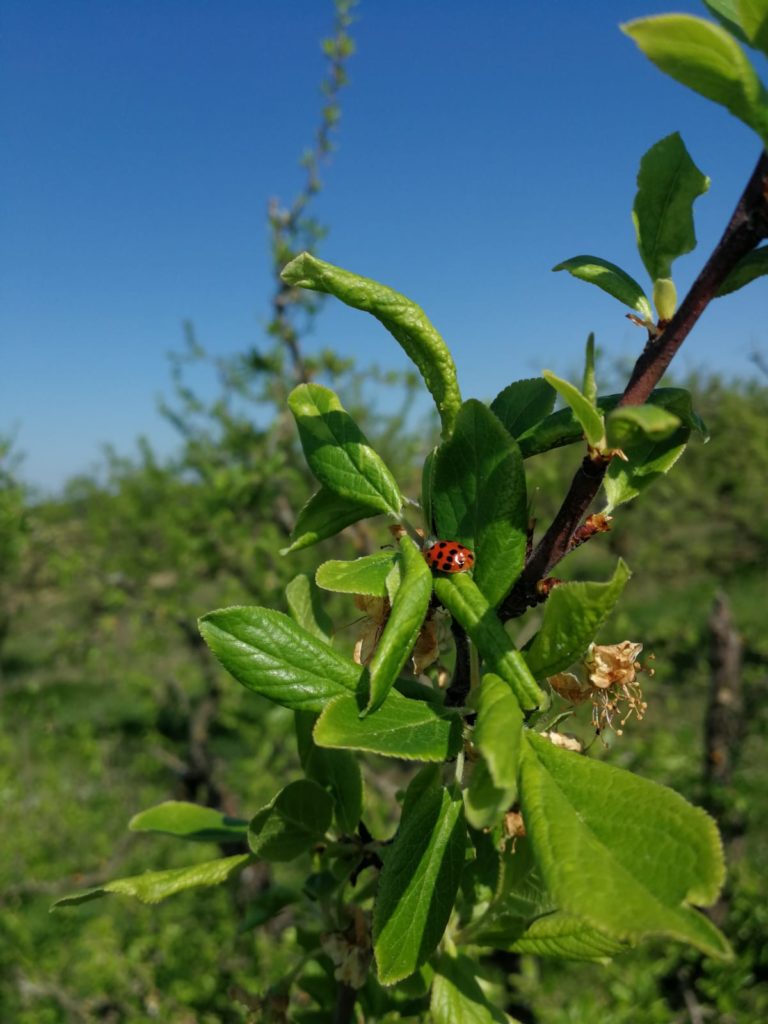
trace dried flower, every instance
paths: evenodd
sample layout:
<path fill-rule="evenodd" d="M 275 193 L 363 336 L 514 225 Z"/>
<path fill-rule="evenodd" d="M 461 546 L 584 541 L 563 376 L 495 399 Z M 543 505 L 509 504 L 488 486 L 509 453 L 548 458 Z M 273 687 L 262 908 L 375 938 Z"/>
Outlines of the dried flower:
<path fill-rule="evenodd" d="M 549 679 L 550 684 L 557 693 L 572 704 L 580 704 L 589 699 L 592 704 L 592 721 L 597 734 L 607 728 L 615 728 L 617 735 L 622 735 L 623 727 L 632 715 L 641 721 L 647 709 L 642 690 L 637 680 L 638 673 L 645 671 L 649 675 L 653 675 L 653 670 L 642 666 L 637 660 L 643 644 L 627 641 L 612 645 L 591 645 L 582 663 L 580 675 L 568 672 L 560 673 Z M 619 718 L 618 727 L 614 725 L 615 718 Z"/>

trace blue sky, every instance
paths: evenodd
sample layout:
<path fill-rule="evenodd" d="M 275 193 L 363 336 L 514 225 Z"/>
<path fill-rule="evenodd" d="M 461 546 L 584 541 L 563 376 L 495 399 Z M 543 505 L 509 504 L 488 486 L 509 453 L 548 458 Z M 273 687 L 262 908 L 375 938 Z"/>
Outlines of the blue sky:
<path fill-rule="evenodd" d="M 158 394 L 169 389 L 166 353 L 180 346 L 182 320 L 192 320 L 203 343 L 217 354 L 237 351 L 262 341 L 270 286 L 265 210 L 270 195 L 290 199 L 302 179 L 297 160 L 315 128 L 324 63 L 318 44 L 332 24 L 331 0 L 219 0 L 4 0 L 0 108 L 4 156 L 0 173 L 0 346 L 0 433 L 15 431 L 27 480 L 48 490 L 97 463 L 103 441 L 127 452 L 141 432 L 167 452 L 174 437 L 155 409 Z M 319 255 L 404 291 L 422 305 L 453 348 L 465 396 L 491 397 L 505 383 L 548 367 L 564 375 L 575 370 L 590 329 L 608 358 L 629 356 L 642 345 L 641 333 L 624 319 L 622 307 L 596 289 L 549 269 L 562 259 L 586 252 L 612 259 L 646 283 L 629 220 L 639 158 L 658 138 L 680 129 L 696 164 L 713 179 L 710 192 L 696 203 L 699 249 L 676 264 L 677 283 L 684 290 L 723 228 L 760 151 L 755 136 L 727 114 L 658 73 L 616 27 L 622 20 L 672 9 L 703 13 L 699 3 L 614 0 L 527 2 L 508 0 L 362 0 L 353 32 L 356 42 L 338 144 L 316 212 L 331 228 Z M 713 305 L 685 345 L 677 366 L 749 375 L 751 350 L 768 351 L 766 279 Z M 365 362 L 402 367 L 405 359 L 376 322 L 329 302 L 308 348 L 330 345 Z"/>

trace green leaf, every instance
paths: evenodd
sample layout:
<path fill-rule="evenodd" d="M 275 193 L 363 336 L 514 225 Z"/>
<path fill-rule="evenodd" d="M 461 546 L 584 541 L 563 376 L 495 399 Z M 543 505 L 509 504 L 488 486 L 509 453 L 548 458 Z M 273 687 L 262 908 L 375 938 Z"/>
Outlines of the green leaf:
<path fill-rule="evenodd" d="M 768 55 L 768 6 L 764 0 L 737 0 L 740 24 L 745 34 L 748 44 Z"/>
<path fill-rule="evenodd" d="M 554 911 L 531 921 L 517 939 L 504 948 L 518 953 L 553 957 L 560 959 L 603 962 L 627 950 L 627 944 L 607 936 L 598 930 L 590 927 L 579 917 L 558 911 Z"/>
<path fill-rule="evenodd" d="M 147 904 L 155 904 L 174 894 L 191 888 L 215 886 L 226 880 L 237 870 L 254 860 L 250 853 L 217 859 L 186 867 L 154 872 L 146 872 L 141 875 L 116 880 L 63 897 L 53 904 L 52 910 L 59 907 L 79 904 L 111 894 L 132 896 Z"/>
<path fill-rule="evenodd" d="M 721 24 L 733 35 L 743 43 L 748 44 L 748 40 L 740 23 L 739 0 L 703 0 L 704 4 Z"/>
<path fill-rule="evenodd" d="M 519 442 L 522 455 L 526 458 L 566 445 L 580 441 L 583 437 L 583 429 L 570 408 L 565 408 L 545 418 L 521 436 Z M 647 403 L 667 409 L 679 417 L 683 423 L 698 431 L 706 438 L 706 428 L 699 418 L 693 411 L 690 393 L 681 388 L 658 388 L 651 393 Z M 613 394 L 598 398 L 597 403 L 598 409 L 604 414 L 611 412 L 618 404 L 621 394 Z"/>
<path fill-rule="evenodd" d="M 511 790 L 513 800 L 516 791 L 523 718 L 519 704 L 507 685 L 495 674 L 486 674 L 483 679 L 474 702 L 477 709 L 477 718 L 473 734 L 473 742 L 483 755 L 495 785 Z"/>
<path fill-rule="evenodd" d="M 480 758 L 472 767 L 468 785 L 463 791 L 465 814 L 468 823 L 475 829 L 489 828 L 496 824 L 513 802 L 508 790 L 497 787 L 493 781 L 486 762 Z"/>
<path fill-rule="evenodd" d="M 594 333 L 590 333 L 587 340 L 585 355 L 585 367 L 582 388 L 582 392 L 584 396 L 594 409 L 598 398 L 595 368 L 595 338 Z"/>
<path fill-rule="evenodd" d="M 741 258 L 728 275 L 716 293 L 716 297 L 721 297 L 736 291 L 760 277 L 768 275 L 768 244 L 755 249 Z"/>
<path fill-rule="evenodd" d="M 594 448 L 599 448 L 604 442 L 604 425 L 602 415 L 576 387 L 546 370 L 541 374 L 557 391 L 568 405 L 580 424 L 589 445 Z"/>
<path fill-rule="evenodd" d="M 491 404 L 490 408 L 511 435 L 516 439 L 552 412 L 557 394 L 550 384 L 540 377 L 515 381 L 500 392 Z"/>
<path fill-rule="evenodd" d="M 669 435 L 658 440 L 640 433 L 623 441 L 622 448 L 628 462 L 617 458 L 612 461 L 604 478 L 604 487 L 607 499 L 606 512 L 611 512 L 621 504 L 631 500 L 669 471 L 684 451 L 690 435 L 689 426 L 683 425 Z"/>
<path fill-rule="evenodd" d="M 283 270 L 281 276 L 289 284 L 331 294 L 346 304 L 371 314 L 382 323 L 416 365 L 433 397 L 441 419 L 444 437 L 449 435 L 461 403 L 461 399 L 454 362 L 445 343 L 419 306 L 399 293 L 390 288 L 322 261 L 305 252 L 294 259 Z"/>
<path fill-rule="evenodd" d="M 522 953 L 526 952 L 565 959 L 601 961 L 626 949 L 626 944 L 607 936 L 576 916 L 559 911 L 542 881 L 527 837 L 517 837 L 513 844 L 508 844 L 501 855 L 499 880 L 489 907 L 482 916 L 471 923 L 458 938 L 459 941 Z"/>
<path fill-rule="evenodd" d="M 343 407 L 334 392 L 318 384 L 311 383 L 298 385 L 290 394 L 288 402 L 297 424 L 304 453 L 311 470 L 324 487 L 348 501 L 366 507 L 372 511 L 397 516 L 402 504 L 402 499 L 394 478 L 378 454 L 373 450 L 362 432 Z"/>
<path fill-rule="evenodd" d="M 610 413 L 606 421 L 606 433 L 609 446 L 620 448 L 636 439 L 641 435 L 654 441 L 666 439 L 681 426 L 680 417 L 658 406 L 650 405 L 639 406 L 622 406 Z"/>
<path fill-rule="evenodd" d="M 483 757 L 473 767 L 469 786 L 465 792 L 465 805 L 468 821 L 475 828 L 481 829 L 493 825 L 504 811 L 511 806 L 517 796 L 517 777 L 523 721 L 521 709 L 510 689 L 497 675 L 485 675 L 472 703 L 477 709 L 477 719 L 472 735 L 473 744 Z"/>
<path fill-rule="evenodd" d="M 498 605 L 509 591 L 524 566 L 528 520 L 525 475 L 517 444 L 492 411 L 479 401 L 471 400 L 463 404 L 456 421 L 452 437 L 441 445 L 436 456 L 432 500 L 433 514 L 438 535 L 442 539 L 457 541 L 475 552 L 474 580 L 491 605 Z"/>
<path fill-rule="evenodd" d="M 441 787 L 426 789 L 417 800 L 404 806 L 400 825 L 381 872 L 373 924 L 374 948 L 380 983 L 390 985 L 412 974 L 433 952 L 444 932 L 457 894 L 465 855 L 466 831 L 462 815 L 461 795 Z"/>
<path fill-rule="evenodd" d="M 460 954 L 455 957 L 443 952 L 435 962 L 435 977 L 432 985 L 430 1007 L 430 1021 L 434 1024 L 494 1024 L 498 1022 L 505 1024 L 509 1019 L 504 1013 L 491 1005 L 486 998 L 476 976 L 476 965 L 470 957 Z"/>
<path fill-rule="evenodd" d="M 559 748 L 530 731 L 523 746 L 520 787 L 522 812 L 541 878 L 562 911 L 581 917 L 591 926 L 620 941 L 660 936 L 690 943 L 706 954 L 720 958 L 729 956 L 729 946 L 719 930 L 688 904 L 710 905 L 716 899 L 725 876 L 722 849 L 714 820 L 671 790 L 623 770 Z"/>
<path fill-rule="evenodd" d="M 259 858 L 275 862 L 291 861 L 321 840 L 330 826 L 333 813 L 333 799 L 319 784 L 307 779 L 302 779 L 291 783 L 278 793 L 273 800 L 253 817 L 248 828 L 248 842 L 253 853 Z"/>
<path fill-rule="evenodd" d="M 331 698 L 356 690 L 360 686 L 365 670 L 341 655 L 293 622 L 288 616 L 273 610 L 257 607 L 233 607 L 210 612 L 199 620 L 200 631 L 205 641 L 222 665 L 243 685 L 279 704 L 292 709 L 320 711 Z"/>
<path fill-rule="evenodd" d="M 659 141 L 646 152 L 641 161 L 637 179 L 638 189 L 634 200 L 633 215 L 639 253 L 652 280 L 671 277 L 671 264 L 680 256 L 693 250 L 696 245 L 692 207 L 696 198 L 706 192 L 711 180 L 701 173 L 691 159 L 679 133 L 675 132 Z"/>
<path fill-rule="evenodd" d="M 462 746 L 462 725 L 460 717 L 455 713 L 429 701 L 410 700 L 392 689 L 381 706 L 373 713 L 361 719 L 362 702 L 350 695 L 338 698 L 329 704 L 321 715 L 314 731 L 315 742 L 321 747 L 340 748 L 365 751 L 408 760 L 445 761 L 455 756 Z"/>
<path fill-rule="evenodd" d="M 381 597 L 387 596 L 386 579 L 394 564 L 397 554 L 393 551 L 382 551 L 350 561 L 331 560 L 321 564 L 317 570 L 315 579 L 318 586 L 323 589 L 335 592 L 367 595 Z"/>
<path fill-rule="evenodd" d="M 613 610 L 631 574 L 623 560 L 619 560 L 612 579 L 608 583 L 586 582 L 563 583 L 552 590 L 544 607 L 544 617 L 542 625 L 525 654 L 528 666 L 535 678 L 542 679 L 562 671 L 582 657 L 599 630 Z"/>
<path fill-rule="evenodd" d="M 332 750 L 319 747 L 314 741 L 313 732 L 318 716 L 309 712 L 295 711 L 294 716 L 298 750 L 301 764 L 306 777 L 329 789 L 335 801 L 335 817 L 339 830 L 344 834 L 353 834 L 357 829 L 363 806 L 363 785 L 361 769 L 357 758 L 350 752 L 343 750 Z"/>
<path fill-rule="evenodd" d="M 343 498 L 322 486 L 300 510 L 291 537 L 292 542 L 288 547 L 281 549 L 281 554 L 286 555 L 313 545 L 338 533 L 346 527 L 366 518 L 376 515 L 376 511 L 362 503 Z"/>
<path fill-rule="evenodd" d="M 432 576 L 420 551 L 408 536 L 402 536 L 399 543 L 402 562 L 402 578 L 392 602 L 391 611 L 369 666 L 370 691 L 366 714 L 370 713 L 380 706 L 394 684 L 410 655 L 423 625 L 432 594 Z"/>
<path fill-rule="evenodd" d="M 652 310 L 648 299 L 639 283 L 621 268 L 612 262 L 591 255 L 579 255 L 564 261 L 552 268 L 555 272 L 564 270 L 579 279 L 592 283 L 620 301 L 624 305 L 636 311 L 643 319 L 652 320 Z"/>
<path fill-rule="evenodd" d="M 509 685 L 522 709 L 527 711 L 546 706 L 547 699 L 537 685 L 523 656 L 517 649 L 505 630 L 500 620 L 472 579 L 464 572 L 447 577 L 440 577 L 433 580 L 436 596 L 467 633 L 486 662 L 486 668 L 493 672 Z"/>
<path fill-rule="evenodd" d="M 187 802 L 175 801 L 167 801 L 154 807 L 138 813 L 129 821 L 129 830 L 156 832 L 172 835 L 189 840 L 209 842 L 232 842 L 245 837 L 248 821 L 228 816 L 211 808 Z"/>
<path fill-rule="evenodd" d="M 705 20 L 681 14 L 669 14 L 632 21 L 622 26 L 622 30 L 631 37 L 645 55 L 666 74 L 707 98 L 723 106 L 758 133 L 766 144 L 768 137 L 768 107 L 763 86 L 743 50 L 727 31 Z"/>
<path fill-rule="evenodd" d="M 438 450 L 436 446 L 426 456 L 423 467 L 421 485 L 421 502 L 423 525 L 425 532 L 428 536 L 433 534 L 434 530 L 433 519 L 432 496 L 434 484 L 434 473 L 435 457 Z"/>
<path fill-rule="evenodd" d="M 307 573 L 296 576 L 286 587 L 286 598 L 291 616 L 298 625 L 323 642 L 329 643 L 333 628 L 333 624 L 322 606 L 322 597 L 311 577 Z"/>

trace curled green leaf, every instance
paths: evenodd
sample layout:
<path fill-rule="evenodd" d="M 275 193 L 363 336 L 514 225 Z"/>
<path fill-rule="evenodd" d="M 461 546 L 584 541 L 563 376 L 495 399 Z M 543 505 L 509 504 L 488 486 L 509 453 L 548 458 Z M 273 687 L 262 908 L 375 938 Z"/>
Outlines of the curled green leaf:
<path fill-rule="evenodd" d="M 155 904 L 174 894 L 192 888 L 218 885 L 228 879 L 233 873 L 254 859 L 248 853 L 219 859 L 180 868 L 152 872 L 113 881 L 63 897 L 55 902 L 51 909 L 83 903 L 111 894 L 131 896 L 146 904 Z"/>
<path fill-rule="evenodd" d="M 330 294 L 350 306 L 369 313 L 379 320 L 398 342 L 417 367 L 435 401 L 441 420 L 444 436 L 450 435 L 461 401 L 455 365 L 445 342 L 418 305 L 393 289 L 318 259 L 306 252 L 299 255 L 284 268 L 281 277 L 289 284 Z"/>
<path fill-rule="evenodd" d="M 333 812 L 333 799 L 318 783 L 308 779 L 300 779 L 285 786 L 267 806 L 258 811 L 248 826 L 248 842 L 253 853 L 259 858 L 275 862 L 291 861 L 320 841 L 330 826 Z"/>
<path fill-rule="evenodd" d="M 291 544 L 280 551 L 282 555 L 286 555 L 310 546 L 324 539 L 334 536 L 346 527 L 366 518 L 376 515 L 378 510 L 372 508 L 367 504 L 342 497 L 325 487 L 321 487 L 300 510 L 291 537 Z"/>
<path fill-rule="evenodd" d="M 492 607 L 472 579 L 465 573 L 434 579 L 434 587 L 437 597 L 468 634 L 486 663 L 486 668 L 500 677 L 510 687 L 522 709 L 527 711 L 546 706 L 546 697 L 537 685 L 522 654 L 518 651 Z"/>
<path fill-rule="evenodd" d="M 553 271 L 565 270 L 575 277 L 595 285 L 628 307 L 634 310 L 644 319 L 652 320 L 652 311 L 650 303 L 640 284 L 625 271 L 617 265 L 601 258 L 588 255 L 578 255 L 553 266 Z"/>
<path fill-rule="evenodd" d="M 594 448 L 599 448 L 605 444 L 605 430 L 602 414 L 574 385 L 546 370 L 541 374 L 557 391 L 570 408 L 580 424 L 589 445 Z"/>
<path fill-rule="evenodd" d="M 400 553 L 402 560 L 402 579 L 393 600 L 391 611 L 369 666 L 370 692 L 366 713 L 372 712 L 381 705 L 405 664 L 415 644 L 424 621 L 432 593 L 432 577 L 424 559 L 412 540 L 407 535 L 400 538 Z"/>
<path fill-rule="evenodd" d="M 397 557 L 395 551 L 382 551 L 350 561 L 332 560 L 323 563 L 318 567 L 315 578 L 318 586 L 324 590 L 340 593 L 360 594 L 381 597 L 387 596 L 386 581 Z"/>
<path fill-rule="evenodd" d="M 743 257 L 730 272 L 716 293 L 716 297 L 721 297 L 736 291 L 760 277 L 768 275 L 768 244 L 755 249 Z"/>
<path fill-rule="evenodd" d="M 708 21 L 683 14 L 668 14 L 632 21 L 622 26 L 622 30 L 633 39 L 643 53 L 662 71 L 694 91 L 723 106 L 758 133 L 764 144 L 768 144 L 768 103 L 762 83 L 741 47 L 726 30 Z"/>
<path fill-rule="evenodd" d="M 696 245 L 693 217 L 693 202 L 709 189 L 710 179 L 701 173 L 692 160 L 679 133 L 675 132 L 657 142 L 642 157 L 637 179 L 638 187 L 632 213 L 640 256 L 654 283 L 654 299 L 660 317 L 667 319 L 673 314 L 676 300 L 674 285 L 670 280 L 672 263 L 680 256 L 693 250 Z"/>

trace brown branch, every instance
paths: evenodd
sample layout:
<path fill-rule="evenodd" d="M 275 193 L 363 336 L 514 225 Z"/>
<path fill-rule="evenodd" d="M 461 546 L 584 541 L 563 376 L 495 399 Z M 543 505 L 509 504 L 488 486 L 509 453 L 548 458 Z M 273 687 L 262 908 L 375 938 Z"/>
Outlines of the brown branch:
<path fill-rule="evenodd" d="M 737 262 L 768 236 L 768 155 L 763 151 L 721 239 L 675 314 L 659 335 L 650 338 L 635 365 L 619 405 L 638 405 L 646 401 L 668 367 L 672 359 L 709 303 Z M 536 586 L 572 548 L 573 537 L 600 488 L 609 462 L 587 456 L 577 471 L 560 509 L 528 561 L 519 579 L 501 607 L 503 619 L 517 617 L 541 600 Z"/>

